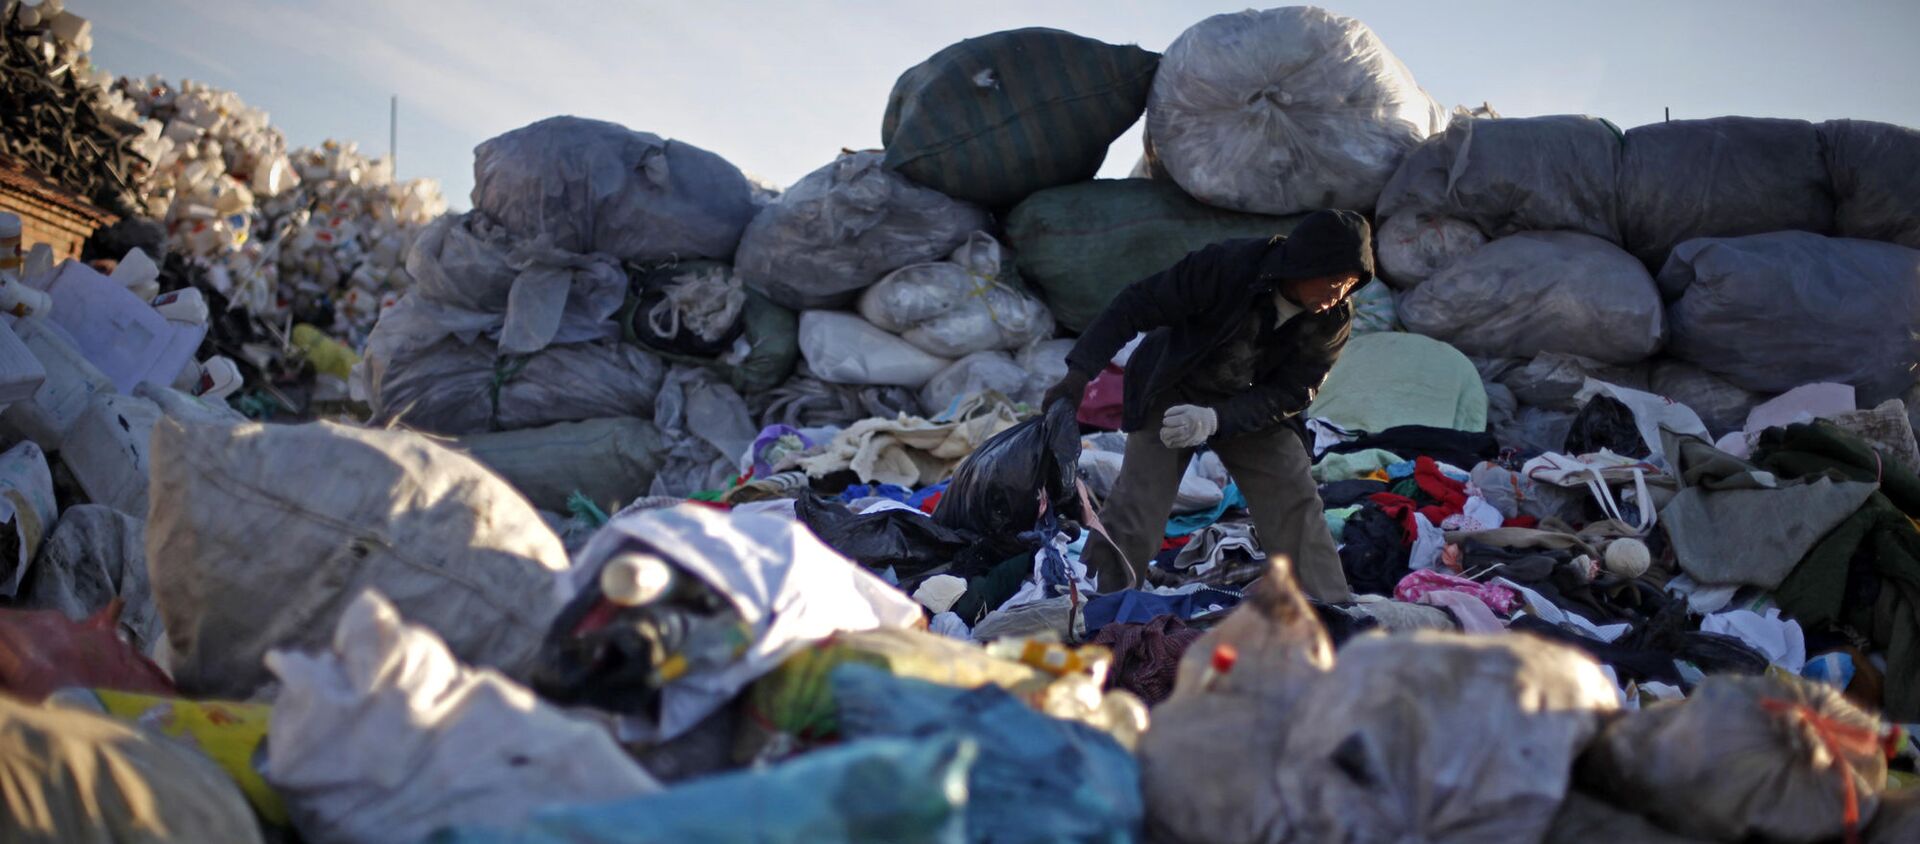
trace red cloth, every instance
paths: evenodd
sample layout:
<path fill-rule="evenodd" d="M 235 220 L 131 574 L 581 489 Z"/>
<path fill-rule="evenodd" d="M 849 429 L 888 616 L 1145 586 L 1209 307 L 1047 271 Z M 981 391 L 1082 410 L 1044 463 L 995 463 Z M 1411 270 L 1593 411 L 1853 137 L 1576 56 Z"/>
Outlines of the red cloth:
<path fill-rule="evenodd" d="M 55 690 L 65 687 L 100 688 L 170 697 L 177 694 L 164 671 L 115 635 L 123 602 L 117 596 L 104 608 L 84 621 L 73 622 L 57 610 L 0 610 L 0 690 L 31 703 L 39 703 Z"/>
<path fill-rule="evenodd" d="M 1522 515 L 1513 517 L 1506 519 L 1502 526 L 1505 527 L 1515 527 L 1533 529 L 1538 528 L 1540 523 L 1538 518 L 1530 515 Z"/>
<path fill-rule="evenodd" d="M 935 511 L 939 502 L 944 495 L 945 490 L 940 490 L 929 495 L 926 499 L 921 502 L 918 509 L 930 515 Z"/>
<path fill-rule="evenodd" d="M 1403 545 L 1410 548 L 1418 534 L 1418 526 L 1414 516 L 1418 508 L 1413 500 L 1396 494 L 1383 492 L 1369 496 L 1369 500 L 1378 505 L 1382 511 L 1399 522 L 1403 533 Z"/>
<path fill-rule="evenodd" d="M 1159 550 L 1164 551 L 1183 548 L 1192 541 L 1192 534 L 1175 537 L 1164 537 Z"/>
<path fill-rule="evenodd" d="M 1076 419 L 1082 424 L 1108 431 L 1117 431 L 1122 427 L 1124 414 L 1123 391 L 1124 370 L 1110 363 L 1089 385 Z"/>
<path fill-rule="evenodd" d="M 1434 525 L 1438 526 L 1450 516 L 1463 512 L 1468 496 L 1464 483 L 1445 476 L 1440 470 L 1436 461 L 1429 457 L 1416 457 L 1414 478 L 1421 492 L 1435 501 L 1435 505 L 1420 508 L 1420 512 Z"/>

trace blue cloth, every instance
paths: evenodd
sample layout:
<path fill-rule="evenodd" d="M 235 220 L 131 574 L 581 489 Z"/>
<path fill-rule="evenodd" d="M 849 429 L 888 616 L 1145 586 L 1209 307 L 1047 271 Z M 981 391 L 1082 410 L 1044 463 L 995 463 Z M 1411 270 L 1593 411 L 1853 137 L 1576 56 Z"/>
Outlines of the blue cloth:
<path fill-rule="evenodd" d="M 1417 465 L 1414 461 L 1406 461 L 1388 466 L 1386 471 L 1390 479 L 1397 480 L 1413 477 L 1416 471 Z"/>
<path fill-rule="evenodd" d="M 978 747 L 979 755 L 966 780 L 966 839 L 975 842 L 1127 842 L 1139 839 L 1144 816 L 1137 761 L 1113 737 L 1084 723 L 1048 717 L 997 686 L 963 689 L 892 675 L 882 668 L 849 662 L 835 668 L 830 675 L 842 736 L 860 743 L 883 737 L 924 739 L 958 734 Z M 882 790 L 892 788 L 876 776 L 872 786 Z M 825 788 L 822 795 L 849 793 Z M 871 840 L 901 840 L 881 834 Z"/>
<path fill-rule="evenodd" d="M 1143 623 L 1163 615 L 1172 615 L 1184 621 L 1192 619 L 1216 605 L 1229 610 L 1241 602 L 1242 596 L 1236 593 L 1212 588 L 1204 588 L 1191 593 L 1180 595 L 1162 595 L 1136 590 L 1127 590 L 1093 598 L 1082 608 L 1087 636 L 1091 636 L 1101 628 L 1114 623 Z"/>
<path fill-rule="evenodd" d="M 1844 691 L 1851 682 L 1855 673 L 1855 668 L 1851 656 L 1844 652 L 1833 652 L 1813 657 L 1807 661 L 1801 674 L 1804 678 L 1824 682 Z"/>
<path fill-rule="evenodd" d="M 434 844 L 612 844 L 638 841 L 707 844 L 750 841 L 759 844 L 804 844 L 875 841 L 963 841 L 974 812 L 1001 810 L 1004 806 L 970 807 L 968 780 L 975 759 L 986 751 L 970 740 L 947 732 L 919 738 L 871 738 L 822 749 L 772 767 L 719 774 L 673 785 L 672 789 L 627 800 L 546 807 L 517 828 L 469 826 L 442 830 L 427 839 Z M 1029 802 L 1037 808 L 1010 812 L 1022 821 L 1052 810 L 1043 808 L 1054 796 L 1046 800 L 1009 799 L 1007 807 Z M 1131 771 L 1134 763 L 1120 751 Z"/>
<path fill-rule="evenodd" d="M 943 493 L 950 485 L 952 481 L 949 479 L 924 488 L 913 493 L 905 502 L 917 509 L 924 509 L 922 505 L 929 498 L 936 494 Z"/>
<path fill-rule="evenodd" d="M 1185 536 L 1196 532 L 1217 522 L 1230 509 L 1246 509 L 1247 503 L 1236 484 L 1230 483 L 1226 486 L 1221 502 L 1209 510 L 1178 516 L 1169 520 L 1164 534 L 1169 537 Z"/>
<path fill-rule="evenodd" d="M 905 487 L 889 484 L 857 484 L 847 488 L 838 498 L 843 502 L 851 502 L 869 498 L 883 498 L 907 504 L 913 492 Z"/>

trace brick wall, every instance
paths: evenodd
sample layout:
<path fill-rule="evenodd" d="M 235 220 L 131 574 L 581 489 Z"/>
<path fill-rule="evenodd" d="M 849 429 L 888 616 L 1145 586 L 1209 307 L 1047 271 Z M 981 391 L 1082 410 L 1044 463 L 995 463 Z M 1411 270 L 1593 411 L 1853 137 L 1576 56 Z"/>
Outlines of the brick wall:
<path fill-rule="evenodd" d="M 30 250 L 35 244 L 46 243 L 52 248 L 56 262 L 80 256 L 82 244 L 95 228 L 92 222 L 78 215 L 18 193 L 0 187 L 0 210 L 18 215 L 22 222 L 22 250 Z"/>

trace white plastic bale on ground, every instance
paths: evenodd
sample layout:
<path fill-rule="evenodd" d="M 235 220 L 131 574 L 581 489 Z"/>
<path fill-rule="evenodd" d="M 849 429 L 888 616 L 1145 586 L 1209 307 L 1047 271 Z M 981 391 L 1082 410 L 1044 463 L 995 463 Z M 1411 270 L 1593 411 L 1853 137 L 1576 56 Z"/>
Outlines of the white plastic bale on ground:
<path fill-rule="evenodd" d="M 1408 68 L 1362 22 L 1305 6 L 1215 15 L 1194 25 L 1177 38 L 1162 57 L 1149 100 L 1147 123 L 1154 153 L 1176 183 L 1197 199 L 1223 208 L 1269 214 L 1293 214 L 1326 207 L 1371 211 L 1381 190 L 1410 148 L 1447 125 L 1448 114 L 1418 86 Z"/>
<path fill-rule="evenodd" d="M 817 377 L 830 383 L 894 386 L 919 388 L 951 364 L 951 360 L 928 354 L 854 314 L 834 311 L 813 310 L 801 313 L 799 325 L 799 346 L 808 368 Z"/>

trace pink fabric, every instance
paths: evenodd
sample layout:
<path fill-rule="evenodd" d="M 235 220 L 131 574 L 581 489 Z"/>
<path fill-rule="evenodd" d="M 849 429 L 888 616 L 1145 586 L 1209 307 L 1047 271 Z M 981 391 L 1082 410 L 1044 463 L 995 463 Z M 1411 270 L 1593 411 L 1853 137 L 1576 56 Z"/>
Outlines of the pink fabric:
<path fill-rule="evenodd" d="M 1084 425 L 1109 431 L 1118 431 L 1122 426 L 1124 411 L 1124 371 L 1120 366 L 1108 365 L 1089 385 L 1077 416 L 1077 421 Z"/>
<path fill-rule="evenodd" d="M 1517 592 L 1502 586 L 1477 583 L 1465 578 L 1430 569 L 1413 571 L 1396 585 L 1394 596 L 1397 600 L 1410 603 L 1422 603 L 1424 597 L 1434 592 L 1447 591 L 1460 592 L 1479 599 L 1489 610 L 1502 616 L 1509 615 L 1521 605 Z"/>
<path fill-rule="evenodd" d="M 1436 590 L 1423 594 L 1419 602 L 1449 610 L 1467 633 L 1482 634 L 1493 634 L 1504 633 L 1507 629 L 1478 597 L 1464 592 L 1447 590 Z"/>

